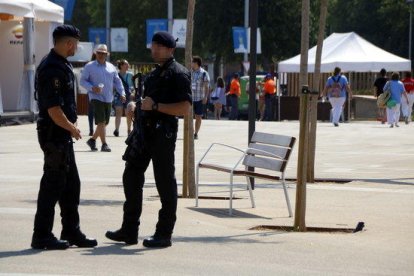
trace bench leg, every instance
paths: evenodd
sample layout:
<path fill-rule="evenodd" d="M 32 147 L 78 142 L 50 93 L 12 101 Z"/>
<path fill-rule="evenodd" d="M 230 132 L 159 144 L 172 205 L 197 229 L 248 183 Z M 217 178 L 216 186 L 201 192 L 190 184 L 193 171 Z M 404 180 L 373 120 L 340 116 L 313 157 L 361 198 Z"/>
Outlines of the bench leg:
<path fill-rule="evenodd" d="M 195 190 L 195 195 L 196 199 L 195 200 L 195 207 L 198 207 L 198 197 L 199 181 L 199 166 L 197 166 L 196 171 L 196 180 L 195 187 L 196 185 Z"/>
<path fill-rule="evenodd" d="M 289 218 L 290 217 L 294 216 L 292 214 L 291 206 L 288 193 L 287 191 L 287 187 L 286 186 L 284 173 L 282 173 L 282 184 L 284 191 L 286 201 L 288 209 L 289 214 Z"/>
<path fill-rule="evenodd" d="M 233 191 L 233 173 L 230 173 L 230 188 L 229 203 L 229 214 L 231 217 L 232 213 L 232 207 Z"/>
<path fill-rule="evenodd" d="M 250 196 L 252 207 L 253 208 L 257 207 L 255 205 L 253 194 L 252 189 L 250 178 L 251 177 L 246 177 L 247 182 Z"/>

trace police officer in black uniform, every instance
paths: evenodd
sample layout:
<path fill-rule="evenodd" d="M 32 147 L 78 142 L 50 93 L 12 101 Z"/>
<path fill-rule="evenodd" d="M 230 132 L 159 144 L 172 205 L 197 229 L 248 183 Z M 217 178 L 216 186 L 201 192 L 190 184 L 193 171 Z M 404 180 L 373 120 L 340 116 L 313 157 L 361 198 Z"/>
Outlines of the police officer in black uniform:
<path fill-rule="evenodd" d="M 44 154 L 43 176 L 41 180 L 37 203 L 37 210 L 34 223 L 34 231 L 31 246 L 35 249 L 65 249 L 72 245 L 80 247 L 93 247 L 97 245 L 97 241 L 86 237 L 80 230 L 78 208 L 80 197 L 80 182 L 74 154 L 72 137 L 77 140 L 81 138 L 80 130 L 76 126 L 77 117 L 74 87 L 74 77 L 73 68 L 66 58 L 75 54 L 80 36 L 80 32 L 76 27 L 69 25 L 60 25 L 53 32 L 54 47 L 48 55 L 44 57 L 36 71 L 35 87 L 39 110 L 39 118 L 37 124 L 38 138 L 40 146 Z M 55 211 L 54 211 L 57 201 L 60 205 L 62 221 L 62 230 L 60 240 L 55 237 L 52 232 Z"/>
<path fill-rule="evenodd" d="M 141 108 L 142 112 L 141 121 L 143 139 L 136 139 L 142 144 L 138 146 L 139 150 L 130 150 L 131 145 L 129 145 L 123 157 L 127 161 L 123 176 L 123 183 L 126 200 L 123 209 L 123 222 L 119 231 L 106 231 L 106 237 L 112 240 L 124 242 L 128 244 L 137 244 L 138 230 L 142 208 L 144 177 L 144 173 L 152 159 L 156 185 L 160 198 L 162 206 L 160 210 L 155 232 L 153 236 L 144 240 L 143 245 L 147 247 L 166 247 L 171 246 L 171 237 L 176 220 L 177 198 L 177 186 L 175 175 L 174 155 L 178 126 L 177 116 L 188 114 L 192 102 L 191 89 L 191 77 L 189 71 L 183 66 L 175 61 L 173 55 L 176 45 L 176 41 L 168 32 L 157 32 L 152 39 L 151 54 L 155 62 L 159 64 L 154 71 L 149 74 L 144 83 L 144 93 Z M 130 135 L 139 135 L 139 131 L 133 131 Z"/>

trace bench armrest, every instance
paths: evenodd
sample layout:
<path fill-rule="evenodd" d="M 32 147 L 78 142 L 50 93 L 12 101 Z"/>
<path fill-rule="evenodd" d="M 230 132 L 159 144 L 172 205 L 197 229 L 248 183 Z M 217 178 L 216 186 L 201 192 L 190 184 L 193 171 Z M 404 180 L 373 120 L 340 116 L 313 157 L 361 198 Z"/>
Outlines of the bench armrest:
<path fill-rule="evenodd" d="M 245 152 L 247 154 L 255 154 L 255 152 L 258 152 L 263 153 L 264 156 L 267 156 L 277 158 L 281 160 L 284 160 L 284 157 L 274 154 L 270 153 L 270 152 L 254 148 L 247 148 Z"/>
<path fill-rule="evenodd" d="M 236 147 L 225 144 L 219 143 L 212 143 L 205 153 L 203 155 L 200 160 L 197 164 L 197 168 L 200 165 L 207 155 L 213 148 L 218 146 L 225 147 L 231 149 L 232 149 L 241 153 L 241 156 L 238 161 L 235 165 L 232 170 L 234 170 L 240 163 L 243 159 L 247 152 Z"/>

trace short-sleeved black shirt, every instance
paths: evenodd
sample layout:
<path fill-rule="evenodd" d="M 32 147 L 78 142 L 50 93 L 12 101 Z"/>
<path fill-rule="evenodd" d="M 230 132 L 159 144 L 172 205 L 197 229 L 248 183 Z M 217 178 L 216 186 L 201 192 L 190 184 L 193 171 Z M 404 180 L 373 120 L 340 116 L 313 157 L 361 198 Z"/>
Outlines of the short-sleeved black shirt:
<path fill-rule="evenodd" d="M 59 105 L 70 122 L 75 123 L 77 120 L 77 114 L 74 88 L 75 80 L 72 65 L 67 60 L 67 59 L 59 55 L 52 49 L 42 60 L 36 71 L 35 84 L 35 88 L 38 102 L 39 112 L 39 116 L 38 125 L 41 127 L 46 127 L 54 125 L 54 123 L 48 113 L 48 109 Z M 62 128 L 56 127 L 58 133 L 53 134 L 70 138 L 70 133 Z"/>
<path fill-rule="evenodd" d="M 163 66 L 157 66 L 147 77 L 144 83 L 144 97 L 147 96 L 151 97 L 156 103 L 176 103 L 184 101 L 192 102 L 191 79 L 191 75 L 188 69 L 176 62 L 174 58 L 170 58 Z M 159 112 L 154 112 L 150 111 L 145 114 L 146 117 L 160 119 L 171 119 L 176 117 Z"/>
<path fill-rule="evenodd" d="M 377 98 L 379 95 L 383 93 L 383 89 L 388 79 L 384 77 L 380 77 L 375 80 L 374 85 L 377 89 L 377 96 L 376 94 Z"/>

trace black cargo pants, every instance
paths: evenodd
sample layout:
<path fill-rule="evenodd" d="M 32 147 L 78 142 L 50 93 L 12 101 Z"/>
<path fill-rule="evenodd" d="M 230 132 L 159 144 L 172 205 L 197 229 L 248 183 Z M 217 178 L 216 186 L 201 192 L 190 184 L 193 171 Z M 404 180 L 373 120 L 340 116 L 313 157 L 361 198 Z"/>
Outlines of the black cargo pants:
<path fill-rule="evenodd" d="M 40 185 L 37 202 L 37 210 L 34 223 L 34 238 L 44 238 L 51 237 L 52 233 L 55 211 L 55 206 L 58 201 L 61 211 L 62 232 L 70 235 L 79 231 L 79 215 L 78 210 L 80 195 L 80 181 L 75 159 L 72 141 L 62 142 L 52 142 L 48 140 L 45 134 L 40 131 L 38 133 L 39 143 L 44 155 L 44 161 L 43 174 Z"/>
<path fill-rule="evenodd" d="M 155 235 L 166 238 L 170 238 L 172 234 L 176 219 L 177 199 L 177 185 L 175 175 L 175 156 L 174 154 L 177 135 L 177 124 L 165 123 L 160 122 L 144 127 L 144 146 L 142 151 L 133 157 L 127 157 L 123 178 L 123 184 L 126 201 L 123 208 L 124 213 L 123 218 L 122 228 L 124 232 L 130 235 L 136 235 L 138 230 L 142 210 L 143 192 L 143 187 L 145 180 L 144 174 L 148 167 L 150 161 L 152 160 L 156 186 L 162 205 L 159 211 L 158 221 L 156 228 Z"/>

